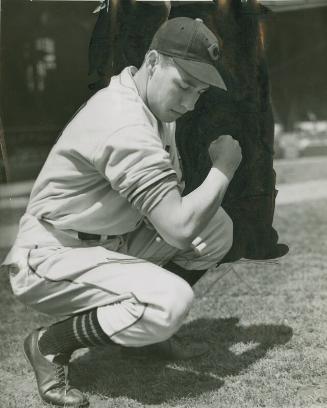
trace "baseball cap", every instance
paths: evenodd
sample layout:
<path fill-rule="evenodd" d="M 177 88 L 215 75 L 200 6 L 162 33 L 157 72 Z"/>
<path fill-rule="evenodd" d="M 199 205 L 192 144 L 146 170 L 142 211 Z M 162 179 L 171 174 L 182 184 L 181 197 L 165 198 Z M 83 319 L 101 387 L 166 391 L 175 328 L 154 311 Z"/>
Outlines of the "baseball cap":
<path fill-rule="evenodd" d="M 166 21 L 158 30 L 154 36 L 149 49 L 154 49 L 163 54 L 172 57 L 176 64 L 190 75 L 203 82 L 210 85 L 227 90 L 225 83 L 217 68 L 217 64 L 220 57 L 220 52 L 217 38 L 209 28 L 205 25 L 201 19 L 194 19 L 186 17 L 178 17 Z"/>

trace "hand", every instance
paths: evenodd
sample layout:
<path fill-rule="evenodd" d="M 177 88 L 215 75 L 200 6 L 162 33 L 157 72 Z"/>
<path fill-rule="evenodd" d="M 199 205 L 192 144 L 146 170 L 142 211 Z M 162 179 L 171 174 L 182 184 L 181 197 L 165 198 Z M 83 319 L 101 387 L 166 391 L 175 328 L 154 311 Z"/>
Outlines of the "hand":
<path fill-rule="evenodd" d="M 212 161 L 214 167 L 218 168 L 221 172 L 225 174 L 228 179 L 231 180 L 240 163 L 242 159 L 242 155 L 241 148 L 237 140 L 235 140 L 232 136 L 228 135 L 222 135 L 212 143 L 209 147 L 209 154 Z"/>

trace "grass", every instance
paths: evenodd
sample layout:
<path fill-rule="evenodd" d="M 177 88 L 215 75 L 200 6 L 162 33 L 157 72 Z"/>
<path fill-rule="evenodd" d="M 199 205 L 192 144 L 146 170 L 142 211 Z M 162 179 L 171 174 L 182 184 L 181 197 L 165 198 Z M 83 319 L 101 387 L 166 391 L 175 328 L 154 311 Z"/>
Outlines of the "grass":
<path fill-rule="evenodd" d="M 231 266 L 224 265 L 215 273 L 209 273 L 201 280 L 196 288 L 196 300 L 188 318 L 180 333 L 185 342 L 206 342 L 209 346 L 209 355 L 193 361 L 166 363 L 152 359 L 146 360 L 126 359 L 115 346 L 77 353 L 72 365 L 72 380 L 91 397 L 91 406 L 95 408 L 186 407 L 252 408 L 257 407 L 281 408 L 302 407 L 308 408 L 325 407 L 327 403 L 327 282 L 325 274 L 327 233 L 324 223 L 327 210 L 327 201 L 321 200 L 302 204 L 277 207 L 275 224 L 282 241 L 289 244 L 291 249 L 287 256 L 277 261 L 263 263 L 242 261 Z M 33 408 L 44 407 L 39 399 L 31 370 L 23 358 L 21 343 L 25 335 L 34 328 L 52 322 L 48 317 L 39 315 L 16 301 L 12 295 L 6 275 L 0 275 L 0 363 L 0 408 Z"/>

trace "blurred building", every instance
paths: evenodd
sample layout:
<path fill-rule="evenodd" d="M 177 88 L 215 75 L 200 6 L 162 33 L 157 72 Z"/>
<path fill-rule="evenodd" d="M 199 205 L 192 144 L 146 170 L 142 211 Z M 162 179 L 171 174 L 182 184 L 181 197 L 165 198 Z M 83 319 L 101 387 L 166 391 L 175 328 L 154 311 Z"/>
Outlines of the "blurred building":
<path fill-rule="evenodd" d="M 293 7 L 290 11 L 278 12 L 283 10 L 281 5 L 267 21 L 266 46 L 272 89 L 272 96 L 275 110 L 276 118 L 283 126 L 288 131 L 293 129 L 296 122 L 310 120 L 312 116 L 316 120 L 327 120 L 327 90 L 325 77 L 327 70 L 327 1 L 325 7 L 307 8 L 295 7 L 295 3 L 302 3 L 295 0 Z"/>
<path fill-rule="evenodd" d="M 9 156 L 12 180 L 34 178 L 38 172 L 51 146 L 57 137 L 60 130 L 80 105 L 87 99 L 88 45 L 90 36 L 97 17 L 92 12 L 96 3 L 82 2 L 31 2 L 27 0 L 2 0 L 1 21 L 1 113 Z"/>

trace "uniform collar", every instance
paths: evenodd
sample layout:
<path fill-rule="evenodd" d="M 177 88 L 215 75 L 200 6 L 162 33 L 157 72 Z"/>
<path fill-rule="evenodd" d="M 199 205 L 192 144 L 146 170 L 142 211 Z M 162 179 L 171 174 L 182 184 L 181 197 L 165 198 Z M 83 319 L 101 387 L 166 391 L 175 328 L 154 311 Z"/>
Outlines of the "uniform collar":
<path fill-rule="evenodd" d="M 125 67 L 118 77 L 119 79 L 120 84 L 125 87 L 129 88 L 133 90 L 139 95 L 139 93 L 135 82 L 133 78 L 133 77 L 136 73 L 138 71 L 136 67 L 134 66 Z"/>
<path fill-rule="evenodd" d="M 167 126 L 170 127 L 172 126 L 175 127 L 175 122 L 170 124 L 163 122 L 159 121 L 153 114 L 144 101 L 141 97 L 133 77 L 138 70 L 135 66 L 131 66 L 124 68 L 118 77 L 117 76 L 120 85 L 128 88 L 132 90 L 139 98 L 143 105 L 145 110 L 151 119 L 152 122 L 156 124 L 158 131 L 161 136 L 165 133 Z"/>
<path fill-rule="evenodd" d="M 142 97 L 140 96 L 139 91 L 133 78 L 137 71 L 138 71 L 136 67 L 132 66 L 130 66 L 123 69 L 123 70 L 119 76 L 118 75 L 120 85 L 127 88 L 131 89 L 137 96 L 142 104 L 144 110 L 148 116 L 151 122 L 155 123 L 159 128 L 162 124 L 155 116 L 146 104 Z"/>

